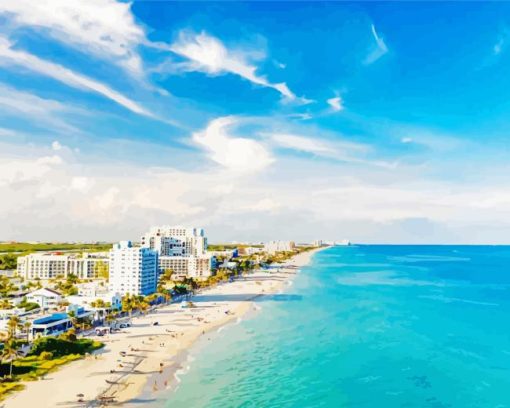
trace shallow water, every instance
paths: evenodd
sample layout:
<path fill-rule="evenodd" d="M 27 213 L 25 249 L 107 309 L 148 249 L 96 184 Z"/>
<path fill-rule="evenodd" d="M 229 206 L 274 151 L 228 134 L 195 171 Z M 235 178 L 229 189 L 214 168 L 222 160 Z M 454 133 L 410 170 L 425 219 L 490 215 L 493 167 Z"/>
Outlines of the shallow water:
<path fill-rule="evenodd" d="M 273 296 L 256 303 L 262 308 L 252 316 L 215 333 L 211 341 L 202 341 L 192 349 L 193 360 L 181 378 L 176 392 L 159 393 L 153 407 L 340 407 L 510 407 L 510 246 L 356 246 L 331 248 L 317 254 L 310 265 L 305 267 L 286 290 L 287 296 Z"/>

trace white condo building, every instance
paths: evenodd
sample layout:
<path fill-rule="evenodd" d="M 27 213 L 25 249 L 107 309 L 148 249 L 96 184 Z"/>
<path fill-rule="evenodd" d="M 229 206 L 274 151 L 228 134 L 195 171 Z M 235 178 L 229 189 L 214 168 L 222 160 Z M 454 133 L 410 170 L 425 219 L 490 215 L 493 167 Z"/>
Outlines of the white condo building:
<path fill-rule="evenodd" d="M 155 250 L 161 256 L 199 256 L 205 254 L 207 249 L 207 240 L 203 228 L 191 228 L 168 226 L 163 226 L 159 227 L 152 227 L 149 232 L 142 236 L 141 241 L 142 247 L 146 247 Z"/>
<path fill-rule="evenodd" d="M 156 292 L 158 277 L 158 256 L 157 252 L 148 248 L 140 247 L 134 247 L 130 241 L 122 241 L 114 245 L 110 253 L 109 290 L 112 293 L 139 295 L 148 295 Z"/>
<path fill-rule="evenodd" d="M 264 245 L 264 250 L 269 254 L 274 254 L 277 252 L 289 252 L 293 251 L 295 247 L 295 243 L 292 241 L 270 241 Z"/>
<path fill-rule="evenodd" d="M 18 257 L 17 264 L 17 275 L 27 280 L 35 280 L 33 279 L 47 280 L 59 277 L 65 278 L 70 274 L 76 275 L 79 279 L 90 279 L 99 278 L 103 270 L 108 271 L 109 258 L 106 253 L 90 253 L 78 254 L 60 253 L 57 252 L 53 253 L 36 253 Z"/>
<path fill-rule="evenodd" d="M 141 239 L 141 243 L 142 247 L 148 248 L 157 252 L 159 256 L 159 267 L 161 272 L 167 269 L 171 269 L 177 277 L 205 278 L 211 276 L 211 255 L 207 253 L 207 240 L 203 228 L 188 228 L 177 226 L 161 226 L 159 227 L 152 227 Z"/>

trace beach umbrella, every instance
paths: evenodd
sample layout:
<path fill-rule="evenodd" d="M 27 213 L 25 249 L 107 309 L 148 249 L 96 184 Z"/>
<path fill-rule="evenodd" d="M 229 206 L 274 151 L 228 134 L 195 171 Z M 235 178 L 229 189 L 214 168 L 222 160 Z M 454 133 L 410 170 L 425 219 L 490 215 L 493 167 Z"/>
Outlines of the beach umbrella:
<path fill-rule="evenodd" d="M 83 398 L 84 396 L 84 394 L 80 393 L 76 395 L 78 398 Z"/>

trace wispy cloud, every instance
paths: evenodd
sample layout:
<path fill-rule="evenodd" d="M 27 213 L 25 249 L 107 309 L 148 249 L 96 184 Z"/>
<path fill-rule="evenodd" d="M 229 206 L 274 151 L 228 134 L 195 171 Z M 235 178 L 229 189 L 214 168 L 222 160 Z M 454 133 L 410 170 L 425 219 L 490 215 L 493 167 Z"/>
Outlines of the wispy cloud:
<path fill-rule="evenodd" d="M 270 165 L 274 160 L 270 153 L 263 144 L 255 140 L 233 136 L 227 131 L 239 121 L 234 117 L 222 117 L 211 121 L 204 130 L 194 133 L 192 139 L 195 143 L 204 149 L 208 154 L 210 159 L 231 171 L 243 173 L 258 171 L 263 169 Z"/>
<path fill-rule="evenodd" d="M 328 105 L 330 105 L 333 111 L 337 112 L 343 110 L 344 108 L 343 101 L 341 97 L 340 96 L 336 96 L 327 100 Z"/>
<path fill-rule="evenodd" d="M 176 71 L 192 71 L 203 72 L 210 75 L 234 74 L 257 85 L 274 89 L 280 93 L 284 98 L 290 101 L 294 101 L 301 100 L 303 103 L 310 102 L 303 98 L 298 98 L 289 88 L 285 82 L 278 83 L 274 83 L 270 81 L 264 76 L 257 73 L 258 68 L 255 64 L 255 58 L 253 58 L 253 53 L 245 50 L 235 50 L 227 48 L 221 40 L 204 32 L 198 34 L 190 31 L 181 31 L 176 41 L 168 47 L 163 44 L 159 44 L 160 48 L 168 49 L 186 60 L 182 62 L 169 61 L 159 68 L 160 70 L 169 72 Z M 257 53 L 258 60 L 262 54 Z"/>
<path fill-rule="evenodd" d="M 0 83 L 0 106 L 3 112 L 16 115 L 22 117 L 24 121 L 33 121 L 37 125 L 43 124 L 45 126 L 50 126 L 59 130 L 76 132 L 77 129 L 65 122 L 60 116 L 65 113 L 84 113 L 81 109 L 54 100 L 42 98 L 30 93 L 20 91 Z"/>
<path fill-rule="evenodd" d="M 493 55 L 496 56 L 496 57 L 500 55 L 506 50 L 508 46 L 508 42 L 510 39 L 510 30 L 508 27 L 504 27 L 500 32 L 497 40 L 494 44 L 492 48 Z"/>
<path fill-rule="evenodd" d="M 502 52 L 505 42 L 506 41 L 502 38 L 500 38 L 493 47 L 493 51 L 494 55 L 498 55 Z"/>
<path fill-rule="evenodd" d="M 265 136 L 269 138 L 275 146 L 283 148 L 311 154 L 318 156 L 343 162 L 363 165 L 381 167 L 391 169 L 395 168 L 397 163 L 388 162 L 380 160 L 372 160 L 365 157 L 367 153 L 371 148 L 367 145 L 336 140 L 334 141 L 325 140 L 314 137 L 305 136 L 288 133 L 274 133 Z"/>
<path fill-rule="evenodd" d="M 20 66 L 44 76 L 50 77 L 69 86 L 82 90 L 90 91 L 104 96 L 122 106 L 135 113 L 150 117 L 155 117 L 152 113 L 148 111 L 136 102 L 130 99 L 124 95 L 112 89 L 108 86 L 100 82 L 78 73 L 58 64 L 42 59 L 34 55 L 24 51 L 13 49 L 10 41 L 4 38 L 0 37 L 0 65 L 9 66 Z"/>
<path fill-rule="evenodd" d="M 130 10 L 131 4 L 112 0 L 39 0 L 35 1 L 27 0 L 20 0 L 10 1 L 0 1 L 0 14 L 8 16 L 11 23 L 14 27 L 28 27 L 38 30 L 39 34 L 50 36 L 60 42 L 73 47 L 80 51 L 92 54 L 100 58 L 108 60 L 120 66 L 131 74 L 141 75 L 143 71 L 142 61 L 137 51 L 137 46 L 145 42 L 145 34 L 142 28 L 136 24 L 134 17 Z"/>
<path fill-rule="evenodd" d="M 365 60 L 365 64 L 372 64 L 383 56 L 389 52 L 388 48 L 383 38 L 379 36 L 377 32 L 374 23 L 371 26 L 371 31 L 373 38 L 375 41 L 375 48 L 373 48 Z"/>
<path fill-rule="evenodd" d="M 331 146 L 324 142 L 307 137 L 290 134 L 273 134 L 271 137 L 272 141 L 278 145 L 278 146 L 282 147 L 323 156 L 333 157 L 337 153 L 335 149 Z"/>

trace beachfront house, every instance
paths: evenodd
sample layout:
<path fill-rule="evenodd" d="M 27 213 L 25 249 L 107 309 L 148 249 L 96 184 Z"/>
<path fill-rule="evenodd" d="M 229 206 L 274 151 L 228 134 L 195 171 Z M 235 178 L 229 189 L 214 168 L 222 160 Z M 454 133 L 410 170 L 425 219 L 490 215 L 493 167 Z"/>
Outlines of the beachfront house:
<path fill-rule="evenodd" d="M 56 336 L 67 331 L 73 327 L 71 318 L 68 313 L 62 312 L 43 316 L 37 319 L 34 319 L 32 323 L 31 334 L 32 338 L 37 338 L 43 336 Z M 94 312 L 93 311 L 85 310 L 84 308 L 75 306 L 68 309 L 69 312 L 73 311 L 78 319 L 91 318 Z"/>
<path fill-rule="evenodd" d="M 58 308 L 59 303 L 61 302 L 63 298 L 62 294 L 52 289 L 46 288 L 42 288 L 29 293 L 26 295 L 27 301 L 39 304 L 40 308 L 43 310 L 54 309 Z"/>

